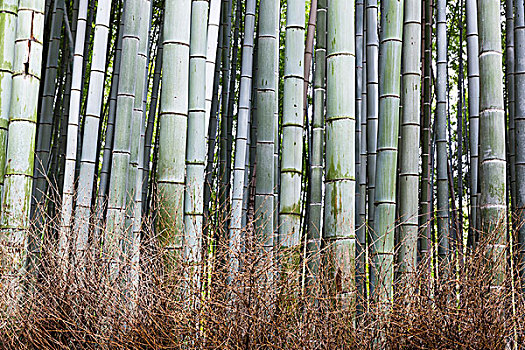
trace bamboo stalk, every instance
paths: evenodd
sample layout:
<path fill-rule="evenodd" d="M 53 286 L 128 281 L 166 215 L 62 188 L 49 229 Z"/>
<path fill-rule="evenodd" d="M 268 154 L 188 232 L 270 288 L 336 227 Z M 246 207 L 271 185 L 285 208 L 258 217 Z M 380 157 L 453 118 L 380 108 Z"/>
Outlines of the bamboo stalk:
<path fill-rule="evenodd" d="M 354 17 L 355 11 L 354 2 L 350 0 L 328 0 L 327 73 L 326 149 L 325 200 L 325 211 L 324 215 L 325 237 L 332 252 L 333 265 L 334 272 L 339 276 L 341 283 L 336 292 L 346 307 L 350 306 L 354 294 L 355 284 L 355 193 L 356 189 L 355 168 L 355 63 Z"/>
<path fill-rule="evenodd" d="M 403 30 L 403 20 L 404 1 L 387 1 L 382 3 L 381 22 L 380 60 L 379 111 L 376 177 L 377 183 L 375 198 L 374 224 L 372 234 L 373 253 L 372 251 L 373 265 L 371 272 L 371 294 L 382 303 L 390 303 L 393 294 L 394 252 L 394 238 L 396 206 L 396 182 L 398 142 L 401 85 L 401 61 Z"/>
<path fill-rule="evenodd" d="M 506 224 L 506 186 L 505 119 L 503 89 L 503 80 L 500 17 L 499 12 L 500 2 L 495 0 L 478 1 L 478 13 L 480 53 L 479 57 L 480 67 L 480 156 L 481 188 L 480 206 L 481 224 L 482 233 L 493 236 L 488 247 L 490 256 L 494 261 L 492 285 L 497 286 L 502 286 L 506 272 L 506 260 L 505 256 L 507 235 Z"/>
<path fill-rule="evenodd" d="M 402 80 L 402 105 L 400 154 L 399 195 L 399 208 L 400 226 L 399 233 L 400 249 L 398 255 L 398 270 L 400 275 L 405 275 L 406 283 L 412 283 L 415 276 L 417 260 L 419 178 L 420 110 L 421 106 L 420 99 L 421 71 L 420 67 L 421 55 L 421 0 L 405 0 L 403 37 Z"/>

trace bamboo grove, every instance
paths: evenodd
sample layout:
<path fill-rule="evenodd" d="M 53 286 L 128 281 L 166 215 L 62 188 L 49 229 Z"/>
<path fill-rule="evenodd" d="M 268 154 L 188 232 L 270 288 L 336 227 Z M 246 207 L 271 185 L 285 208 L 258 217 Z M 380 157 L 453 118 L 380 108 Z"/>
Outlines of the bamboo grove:
<path fill-rule="evenodd" d="M 256 241 L 269 266 L 277 266 L 273 279 L 284 278 L 293 270 L 302 271 L 299 283 L 309 292 L 325 264 L 332 264 L 331 274 L 339 276 L 334 295 L 343 307 L 365 308 L 369 299 L 392 305 L 396 286 L 409 283 L 424 260 L 431 261 L 434 284 L 445 278 L 439 269 L 459 256 L 463 264 L 486 236 L 494 270 L 491 286 L 503 288 L 508 277 L 517 283 L 525 278 L 525 228 L 523 224 L 525 197 L 525 10 L 523 0 L 377 0 L 1 0 L 0 7 L 1 31 L 0 150 L 2 286 L 16 304 L 25 289 L 27 274 L 37 274 L 48 251 L 41 249 L 43 240 L 52 239 L 62 270 L 84 267 L 89 252 L 109 262 L 107 276 L 116 283 L 122 279 L 139 288 L 145 239 L 151 236 L 166 251 L 165 268 L 175 271 L 180 260 L 192 267 L 191 286 L 205 290 L 210 269 L 225 268 L 231 284 L 242 270 L 247 241 Z"/>

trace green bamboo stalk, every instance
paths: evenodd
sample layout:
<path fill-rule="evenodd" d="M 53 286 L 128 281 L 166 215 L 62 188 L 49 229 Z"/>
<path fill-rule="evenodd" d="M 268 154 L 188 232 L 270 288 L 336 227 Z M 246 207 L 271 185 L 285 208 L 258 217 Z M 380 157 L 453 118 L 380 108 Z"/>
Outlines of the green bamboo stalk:
<path fill-rule="evenodd" d="M 358 294 L 360 301 L 358 304 L 358 312 L 362 312 L 366 307 L 368 298 L 367 293 L 368 274 L 366 270 L 367 258 L 366 240 L 367 228 L 367 219 L 366 214 L 367 210 L 367 159 L 368 155 L 367 148 L 368 148 L 367 141 L 368 136 L 367 129 L 367 97 L 367 73 L 366 40 L 367 35 L 366 30 L 366 7 L 363 7 L 363 67 L 361 91 L 361 133 L 360 156 L 361 160 L 358 181 L 359 187 L 359 191 L 362 195 L 357 208 L 360 218 L 360 222 L 362 226 L 358 228 L 357 233 L 356 260 L 356 279 Z"/>
<path fill-rule="evenodd" d="M 317 9 L 316 34 L 315 60 L 314 63 L 314 101 L 312 123 L 312 140 L 310 166 L 310 194 L 307 236 L 307 286 L 311 286 L 319 271 L 321 242 L 321 231 L 323 188 L 323 166 L 324 144 L 324 129 L 326 85 L 326 53 L 327 15 L 326 0 L 318 0 Z"/>
<path fill-rule="evenodd" d="M 356 199 L 356 222 L 357 234 L 356 257 L 356 281 L 359 300 L 358 306 L 360 313 L 363 309 L 366 292 L 366 208 L 367 193 L 366 189 L 367 129 L 367 120 L 366 116 L 367 112 L 366 87 L 366 10 L 363 1 L 356 1 L 356 56 L 357 60 L 356 79 L 356 106 L 357 112 L 356 127 L 356 156 L 359 160 L 356 164 L 358 187 Z"/>
<path fill-rule="evenodd" d="M 421 71 L 420 67 L 421 55 L 421 0 L 405 0 L 403 33 L 402 86 L 402 111 L 400 155 L 399 196 L 399 215 L 401 223 L 399 231 L 400 248 L 398 257 L 399 273 L 412 281 L 415 276 L 417 259 L 418 217 L 419 173 L 420 113 L 421 104 L 420 99 Z"/>
<path fill-rule="evenodd" d="M 48 41 L 46 68 L 42 92 L 36 151 L 36 159 L 32 203 L 32 217 L 36 226 L 42 223 L 45 206 L 44 200 L 48 185 L 48 170 L 52 138 L 53 114 L 57 81 L 58 63 L 64 12 L 64 0 L 58 0 L 54 2 L 51 20 L 51 24 L 50 35 Z M 5 169 L 4 163 L 1 163 L 0 168 Z"/>
<path fill-rule="evenodd" d="M 3 286 L 8 297 L 16 299 L 20 292 L 20 280 L 25 273 L 24 266 L 28 234 L 32 183 L 33 179 L 36 127 L 43 45 L 44 11 L 45 0 L 21 0 L 18 4 L 17 14 L 18 20 L 14 44 L 14 56 L 12 70 L 11 101 L 9 105 L 9 121 L 6 159 L 10 159 L 6 166 L 1 220 L 0 224 L 2 236 L 2 248 L 5 253 L 3 260 L 4 276 L 8 277 Z M 17 10 L 13 5 L 10 10 Z M 10 57 L 4 56 L 7 61 Z"/>
<path fill-rule="evenodd" d="M 73 56 L 73 65 L 71 91 L 68 122 L 67 140 L 65 158 L 64 178 L 62 194 L 61 223 L 59 233 L 59 257 L 65 263 L 68 259 L 72 220 L 75 185 L 75 172 L 77 156 L 77 150 L 82 94 L 83 68 L 84 44 L 86 33 L 86 26 L 88 7 L 88 0 L 81 0 L 79 4 L 78 19 L 76 31 L 74 55 Z"/>
<path fill-rule="evenodd" d="M 431 180 L 432 157 L 431 156 L 432 132 L 431 122 L 432 116 L 432 25 L 433 11 L 432 0 L 425 0 L 424 42 L 423 93 L 421 136 L 421 160 L 422 164 L 419 218 L 419 225 L 421 230 L 420 245 L 420 259 L 428 257 L 430 253 L 431 222 L 432 212 L 431 206 L 432 186 L 430 186 Z"/>
<path fill-rule="evenodd" d="M 153 82 L 151 92 L 150 105 L 148 115 L 145 137 L 144 160 L 144 176 L 142 186 L 142 193 L 143 209 L 144 213 L 147 213 L 149 209 L 148 196 L 151 174 L 152 176 L 151 167 L 151 161 L 153 141 L 153 133 L 156 123 L 157 110 L 160 86 L 162 66 L 162 36 L 160 36 L 157 46 L 157 51 L 154 66 Z"/>
<path fill-rule="evenodd" d="M 258 67 L 256 84 L 257 88 L 256 98 L 257 102 L 256 120 L 257 134 L 256 157 L 257 170 L 255 196 L 255 221 L 256 236 L 263 249 L 271 254 L 273 249 L 274 235 L 274 187 L 276 183 L 274 155 L 274 146 L 276 138 L 277 119 L 275 113 L 278 109 L 277 101 L 278 81 L 278 59 L 280 4 L 278 0 L 260 2 L 259 13 L 259 32 L 257 54 Z"/>
<path fill-rule="evenodd" d="M 2 39 L 0 42 L 0 52 L 2 52 L 2 58 L 0 61 L 0 84 L 1 88 L 0 95 L 0 192 L 4 184 L 6 157 L 9 117 L 12 89 L 13 66 L 14 62 L 15 44 L 17 25 L 18 0 L 5 0 L 0 3 L 0 28 Z"/>
<path fill-rule="evenodd" d="M 255 19 L 256 0 L 249 0 L 246 4 L 244 28 L 244 37 L 242 51 L 241 78 L 239 93 L 239 106 L 237 124 L 233 181 L 232 204 L 232 215 L 230 223 L 230 237 L 229 241 L 231 258 L 230 259 L 230 273 L 234 274 L 237 273 L 240 265 L 239 256 L 242 250 L 242 230 L 243 206 L 245 198 L 245 188 L 247 157 L 251 105 L 252 84 Z"/>
<path fill-rule="evenodd" d="M 356 250 L 355 233 L 355 193 L 356 189 L 355 172 L 355 70 L 356 64 L 355 59 L 354 16 L 355 12 L 354 1 L 348 0 L 328 0 L 327 75 L 326 145 L 325 202 L 324 226 L 327 243 L 332 251 L 333 268 L 341 281 L 337 291 L 344 304 L 349 305 L 352 301 L 355 285 L 355 254 Z"/>
<path fill-rule="evenodd" d="M 310 72 L 312 69 L 312 62 L 314 47 L 314 42 L 316 25 L 317 17 L 317 0 L 312 0 L 310 4 L 310 9 L 308 19 L 308 23 L 306 33 L 305 53 L 304 62 L 304 71 L 303 75 L 304 83 L 304 87 L 303 94 L 304 94 L 303 115 L 307 116 L 308 100 L 308 92 L 310 85 Z"/>
<path fill-rule="evenodd" d="M 148 77 L 150 33 L 152 26 L 151 21 L 153 12 L 152 2 L 149 0 L 142 0 L 139 33 L 139 43 L 136 72 L 137 76 L 135 88 L 135 95 L 132 118 L 133 118 L 130 161 L 130 167 L 128 175 L 128 190 L 129 200 L 128 209 L 130 213 L 132 228 L 131 235 L 128 236 L 127 242 L 129 250 L 125 250 L 126 256 L 129 260 L 131 268 L 128 278 L 131 283 L 132 297 L 134 304 L 138 295 L 137 295 L 140 279 L 140 267 L 139 263 L 143 215 L 142 208 L 142 186 L 144 167 L 145 115 L 146 105 L 144 101 L 148 92 L 149 75 Z"/>
<path fill-rule="evenodd" d="M 297 248 L 301 242 L 301 182 L 303 165 L 304 91 L 304 65 L 305 45 L 304 41 L 305 31 L 305 0 L 295 0 L 287 2 L 285 48 L 284 80 L 283 103 L 282 130 L 282 145 L 280 175 L 279 240 L 282 249 Z M 294 264 L 298 264 L 297 260 Z"/>
<path fill-rule="evenodd" d="M 221 12 L 221 0 L 210 0 L 209 18 L 207 32 L 208 32 L 207 39 L 206 64 L 206 118 L 205 123 L 206 137 L 208 137 L 209 124 L 211 115 L 211 109 L 213 94 L 215 71 L 219 41 L 218 39 L 219 35 Z"/>
<path fill-rule="evenodd" d="M 190 56 L 189 66 L 190 70 L 189 77 L 189 106 L 186 164 L 187 173 L 186 182 L 186 188 L 184 204 L 184 260 L 191 264 L 199 264 L 202 258 L 203 220 L 203 203 L 205 171 L 206 144 L 205 115 L 206 79 L 206 40 L 209 0 L 192 0 Z M 198 284 L 193 286 L 198 289 Z"/>
<path fill-rule="evenodd" d="M 220 123 L 219 158 L 218 175 L 218 219 L 219 226 L 225 226 L 227 219 L 227 212 L 229 208 L 229 193 L 227 189 L 229 184 L 229 177 L 227 164 L 228 160 L 228 146 L 229 136 L 228 129 L 230 116 L 228 113 L 230 100 L 229 96 L 230 92 L 231 82 L 232 54 L 232 12 L 233 0 L 223 0 L 221 14 L 223 27 L 222 34 L 223 38 L 222 41 L 223 45 L 222 52 L 222 81 Z M 221 227 L 221 229 L 227 229 L 227 227 Z"/>
<path fill-rule="evenodd" d="M 515 45 L 514 56 L 515 112 L 515 125 L 516 157 L 515 161 L 516 171 L 516 194 L 514 207 L 517 217 L 516 228 L 518 228 L 517 243 L 518 268 L 523 287 L 523 281 L 525 281 L 525 227 L 523 224 L 524 220 L 525 198 L 525 116 L 525 34 L 525 6 L 523 0 L 514 0 L 514 35 Z M 507 51 L 507 55 L 511 54 Z"/>
<path fill-rule="evenodd" d="M 506 17 L 506 44 L 505 79 L 506 101 L 508 117 L 508 134 L 507 138 L 508 142 L 507 148 L 509 166 L 508 170 L 510 177 L 510 183 L 511 207 L 513 213 L 515 207 L 517 194 L 516 189 L 516 155 L 517 151 L 515 143 L 515 97 L 514 74 L 515 59 L 514 58 L 514 7 L 513 0 L 506 0 L 506 9 L 505 13 Z"/>
<path fill-rule="evenodd" d="M 209 123 L 207 131 L 207 137 L 208 141 L 207 148 L 207 153 L 206 178 L 204 192 L 204 211 L 207 222 L 205 226 L 205 231 L 212 221 L 212 216 L 210 210 L 210 204 L 212 195 L 215 157 L 215 151 L 217 143 L 216 138 L 218 128 L 217 117 L 219 106 L 219 90 L 221 74 L 222 60 L 222 52 L 223 48 L 222 42 L 223 34 L 222 36 L 223 26 L 222 23 L 219 27 L 219 32 L 215 68 L 213 84 L 212 98 Z"/>
<path fill-rule="evenodd" d="M 255 199 L 255 187 L 256 169 L 255 164 L 257 144 L 257 123 L 256 119 L 257 103 L 257 87 L 256 85 L 258 73 L 258 55 L 257 48 L 258 50 L 259 26 L 258 23 L 255 34 L 254 51 L 253 74 L 252 83 L 250 121 L 249 148 L 248 160 L 249 168 L 248 178 L 245 184 L 245 190 L 247 195 L 246 206 L 243 215 L 246 216 L 246 223 L 249 214 L 253 214 Z M 253 228 L 253 219 L 249 225 Z"/>
<path fill-rule="evenodd" d="M 134 238 L 134 232 L 140 231 L 141 222 L 141 218 L 137 218 L 136 214 L 142 215 L 135 210 L 140 210 L 137 206 L 137 202 L 142 199 L 137 196 L 138 192 L 137 182 L 142 180 L 142 175 L 141 168 L 143 164 L 139 166 L 140 159 L 143 154 L 144 129 L 143 98 L 147 76 L 147 63 L 149 32 L 151 25 L 149 18 L 149 11 L 145 10 L 146 4 L 144 0 L 140 0 L 139 6 L 140 10 L 139 28 L 137 32 L 139 43 L 136 60 L 136 70 L 135 89 L 133 107 L 131 118 L 130 154 L 126 188 L 126 227 L 133 227 L 124 241 L 123 247 L 126 255 L 131 251 Z"/>
<path fill-rule="evenodd" d="M 366 49 L 367 51 L 367 148 L 367 176 L 368 216 L 368 227 L 374 228 L 374 217 L 375 207 L 374 203 L 376 183 L 377 134 L 379 105 L 379 71 L 378 67 L 379 57 L 378 15 L 378 4 L 377 0 L 366 0 L 366 15 L 367 37 Z"/>
<path fill-rule="evenodd" d="M 137 57 L 139 46 L 139 38 L 141 7 L 141 0 L 125 1 L 124 6 L 122 52 L 117 98 L 114 141 L 113 146 L 111 172 L 108 195 L 107 220 L 104 241 L 104 251 L 109 261 L 113 264 L 110 278 L 115 279 L 120 270 L 119 261 L 122 241 L 131 228 L 126 224 L 125 214 L 129 196 L 127 187 L 130 163 L 131 149 L 132 117 L 136 90 L 137 70 Z"/>
<path fill-rule="evenodd" d="M 355 5 L 355 35 L 356 57 L 356 81 L 355 79 L 356 89 L 355 97 L 356 105 L 355 111 L 356 123 L 356 141 L 355 145 L 356 165 L 356 179 L 360 178 L 361 161 L 360 152 L 362 133 L 361 127 L 362 99 L 362 86 L 363 64 L 363 38 L 364 12 L 363 14 L 364 5 L 363 0 L 356 0 Z M 356 190 L 356 195 L 355 199 L 356 203 L 356 218 L 355 216 L 356 230 L 359 232 L 365 226 L 361 219 L 360 211 L 359 210 L 362 196 L 359 185 Z"/>
<path fill-rule="evenodd" d="M 447 53 L 446 0 L 437 0 L 437 45 L 437 61 L 436 94 L 437 101 L 436 110 L 436 145 L 437 167 L 437 207 L 436 209 L 438 233 L 438 254 L 440 261 L 446 264 L 446 260 L 449 250 L 449 194 L 447 168 L 447 73 Z"/>
<path fill-rule="evenodd" d="M 117 38 L 115 54 L 113 65 L 114 65 L 109 99 L 108 115 L 106 129 L 102 166 L 99 175 L 99 189 L 97 195 L 95 214 L 95 229 L 97 237 L 101 227 L 103 227 L 105 210 L 107 206 L 107 199 L 112 161 L 113 141 L 114 141 L 117 98 L 118 88 L 119 84 L 122 55 L 123 23 L 123 17 L 122 15 L 117 32 Z"/>
<path fill-rule="evenodd" d="M 231 189 L 232 169 L 233 137 L 234 107 L 237 94 L 236 90 L 237 84 L 236 85 L 238 70 L 238 55 L 239 47 L 242 45 L 239 39 L 242 14 L 242 4 L 241 0 L 236 0 L 235 19 L 233 31 L 233 39 L 231 44 L 232 50 L 231 54 L 232 58 L 230 70 L 230 83 L 228 95 L 228 108 L 226 118 L 226 126 L 227 130 L 226 135 L 226 149 L 220 149 L 220 156 L 225 158 L 225 162 L 223 163 L 225 176 L 219 178 L 223 181 L 220 189 L 223 188 L 225 192 L 225 213 L 231 213 Z M 230 219 L 231 215 L 227 215 L 225 220 L 221 220 L 224 226 L 226 243 L 230 226 Z M 219 189 L 219 196 L 221 199 L 221 192 Z"/>
<path fill-rule="evenodd" d="M 183 219 L 183 210 L 185 175 L 186 143 L 188 107 L 189 51 L 191 6 L 191 0 L 168 0 L 165 7 L 163 31 L 163 67 L 160 117 L 159 118 L 160 128 L 158 137 L 159 141 L 158 160 L 158 233 L 162 239 L 163 246 L 170 249 L 182 249 Z"/>
<path fill-rule="evenodd" d="M 474 231 L 478 226 L 478 204 L 479 200 L 478 196 L 479 150 L 479 96 L 480 92 L 479 79 L 479 54 L 478 33 L 477 10 L 477 5 L 475 0 L 466 0 L 466 25 L 467 47 L 468 97 L 469 129 L 470 167 L 470 198 L 471 210 L 470 227 L 468 244 L 472 247 Z"/>
<path fill-rule="evenodd" d="M 95 23 L 95 27 L 92 62 L 87 96 L 85 122 L 80 169 L 78 184 L 78 191 L 75 215 L 75 225 L 76 241 L 75 248 L 77 261 L 80 262 L 84 253 L 88 250 L 90 211 L 93 193 L 95 170 L 96 157 L 98 148 L 97 143 L 93 141 L 98 139 L 104 88 L 107 52 L 110 14 L 112 6 L 112 0 L 103 0 L 98 3 Z"/>
<path fill-rule="evenodd" d="M 382 2 L 380 55 L 379 114 L 376 177 L 377 181 L 375 195 L 374 227 L 372 232 L 373 264 L 371 271 L 371 292 L 380 302 L 387 303 L 391 302 L 393 292 L 392 288 L 394 264 L 394 238 L 396 206 L 396 181 L 400 105 L 401 63 L 404 1 L 397 1 L 393 0 Z"/>
<path fill-rule="evenodd" d="M 478 0 L 478 13 L 480 53 L 479 57 L 480 67 L 480 132 L 479 136 L 481 163 L 480 161 L 481 184 L 480 211 L 482 232 L 487 235 L 491 235 L 489 250 L 494 260 L 493 285 L 501 286 L 505 277 L 506 257 L 505 259 L 507 233 L 506 224 L 506 186 L 505 119 L 504 105 L 500 16 L 499 11 L 501 1 L 493 0 Z"/>

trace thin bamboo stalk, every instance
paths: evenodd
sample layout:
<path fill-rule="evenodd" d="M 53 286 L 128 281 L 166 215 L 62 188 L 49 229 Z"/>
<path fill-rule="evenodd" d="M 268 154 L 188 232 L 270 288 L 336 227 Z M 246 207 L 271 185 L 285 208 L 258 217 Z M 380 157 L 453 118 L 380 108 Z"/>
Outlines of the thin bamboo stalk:
<path fill-rule="evenodd" d="M 221 15 L 221 0 L 210 0 L 209 16 L 207 33 L 206 72 L 206 117 L 205 130 L 208 131 L 210 121 L 214 87 L 215 68 L 216 66 L 217 56 L 219 44 L 220 21 Z M 207 133 L 206 137 L 208 137 Z"/>
<path fill-rule="evenodd" d="M 471 215 L 470 219 L 471 225 L 469 232 L 468 246 L 473 247 L 475 231 L 478 227 L 478 214 L 479 210 L 478 205 L 479 200 L 478 196 L 479 170 L 479 98 L 480 94 L 479 69 L 479 55 L 478 32 L 477 5 L 475 0 L 466 0 L 466 26 L 467 50 L 468 97 L 469 129 L 470 165 L 470 195 Z"/>
<path fill-rule="evenodd" d="M 432 35 L 433 9 L 432 0 L 426 0 L 424 11 L 425 15 L 424 28 L 424 46 L 423 91 L 421 138 L 421 159 L 422 163 L 419 220 L 419 225 L 422 232 L 419 242 L 420 260 L 430 256 L 431 248 L 431 228 L 430 224 L 432 219 L 431 201 L 432 193 L 431 179 L 433 158 L 431 157 L 432 147 L 432 63 Z"/>
<path fill-rule="evenodd" d="M 367 55 L 367 129 L 367 195 L 369 199 L 368 204 L 368 227 L 374 228 L 374 217 L 375 207 L 374 203 L 376 183 L 377 134 L 378 119 L 379 107 L 379 71 L 378 67 L 379 57 L 378 15 L 378 4 L 377 0 L 366 0 L 366 11 L 367 41 L 366 45 Z"/>
<path fill-rule="evenodd" d="M 81 262 L 83 255 L 88 249 L 89 226 L 95 175 L 95 166 L 98 147 L 96 142 L 92 141 L 98 139 L 103 98 L 107 54 L 110 14 L 112 6 L 112 0 L 104 0 L 98 2 L 95 24 L 94 45 L 89 84 L 87 95 L 84 133 L 79 177 L 77 203 L 75 213 L 75 228 L 76 238 L 75 249 L 77 262 Z"/>
<path fill-rule="evenodd" d="M 64 179 L 62 192 L 61 227 L 59 231 L 59 254 L 63 264 L 67 261 L 69 253 L 69 246 L 71 238 L 71 229 L 74 200 L 75 182 L 75 173 L 77 154 L 77 149 L 82 93 L 82 82 L 83 78 L 82 74 L 84 50 L 84 45 L 88 7 L 88 0 L 80 0 L 79 7 L 73 61 L 72 81 L 71 88 L 70 107 L 68 121 L 68 131 L 65 158 Z"/>
<path fill-rule="evenodd" d="M 514 70 L 515 112 L 514 120 L 515 124 L 515 135 L 516 157 L 515 161 L 516 179 L 516 194 L 514 207 L 516 215 L 516 227 L 518 230 L 516 246 L 517 250 L 518 263 L 517 265 L 522 283 L 525 281 L 525 227 L 523 224 L 524 220 L 525 198 L 525 128 L 525 45 L 525 6 L 523 0 L 514 0 L 514 38 L 515 42 L 514 51 Z M 506 55 L 510 55 L 509 50 Z"/>
<path fill-rule="evenodd" d="M 147 200 L 150 182 L 150 178 L 153 174 L 151 170 L 151 162 L 153 143 L 153 132 L 156 124 L 157 110 L 161 78 L 163 49 L 162 51 L 162 37 L 161 35 L 157 44 L 157 51 L 154 66 L 153 82 L 151 91 L 150 104 L 147 121 L 147 125 L 145 135 L 144 162 L 144 176 L 142 186 L 142 193 L 143 209 L 144 213 L 147 213 L 149 209 L 149 204 Z"/>
<path fill-rule="evenodd" d="M 98 232 L 103 226 L 103 221 L 107 200 L 112 161 L 112 155 L 114 138 L 118 87 L 119 83 L 122 57 L 123 23 L 122 17 L 117 32 L 117 38 L 114 62 L 113 63 L 114 67 L 112 77 L 111 87 L 109 99 L 108 115 L 107 122 L 102 165 L 99 176 L 99 187 L 97 197 L 95 213 L 96 217 L 95 222 L 95 230 Z"/>
<path fill-rule="evenodd" d="M 52 133 L 53 115 L 57 78 L 59 54 L 64 13 L 64 0 L 56 0 L 53 6 L 53 13 L 51 17 L 51 23 L 50 36 L 48 42 L 48 47 L 44 80 L 42 91 L 40 114 L 37 139 L 35 166 L 35 177 L 33 189 L 32 208 L 32 218 L 34 218 L 34 222 L 37 226 L 42 222 L 45 203 L 43 199 L 47 194 L 48 180 L 49 160 L 52 141 L 53 137 Z M 0 163 L 0 172 L 5 170 L 5 163 Z M 3 176 L 1 173 L 0 176 L 3 182 Z"/>
<path fill-rule="evenodd" d="M 241 78 L 239 93 L 239 109 L 238 113 L 235 152 L 232 200 L 232 215 L 230 223 L 230 237 L 229 241 L 230 249 L 230 274 L 237 274 L 240 265 L 239 256 L 242 250 L 242 228 L 243 208 L 245 197 L 245 189 L 247 157 L 250 119 L 252 87 L 253 61 L 254 42 L 255 16 L 256 4 L 255 0 L 249 0 L 246 4 L 246 9 L 244 27 L 244 37 L 242 51 Z"/>
<path fill-rule="evenodd" d="M 326 86 L 326 53 L 327 15 L 326 0 L 318 0 L 317 12 L 316 31 L 315 63 L 314 68 L 314 100 L 312 124 L 312 138 L 310 168 L 310 196 L 308 212 L 307 247 L 307 287 L 311 288 L 318 275 L 319 269 L 321 244 L 323 197 L 323 166 L 324 144 L 324 129 Z"/>
<path fill-rule="evenodd" d="M 437 177 L 437 209 L 438 241 L 438 255 L 441 263 L 445 264 L 449 253 L 449 194 L 447 170 L 447 83 L 447 53 L 446 0 L 437 0 L 437 7 L 437 65 L 436 90 L 437 105 L 436 106 L 436 133 Z"/>

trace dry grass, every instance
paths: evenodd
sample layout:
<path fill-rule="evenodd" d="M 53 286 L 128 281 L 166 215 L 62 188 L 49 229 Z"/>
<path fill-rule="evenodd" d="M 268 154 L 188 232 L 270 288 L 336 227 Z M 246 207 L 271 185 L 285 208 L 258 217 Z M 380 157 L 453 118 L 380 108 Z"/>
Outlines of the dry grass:
<path fill-rule="evenodd" d="M 140 287 L 135 291 L 129 283 L 129 269 L 123 264 L 118 278 L 111 279 L 109 262 L 96 252 L 88 253 L 84 269 L 70 261 L 65 264 L 57 263 L 54 239 L 45 239 L 38 271 L 30 274 L 34 287 L 26 290 L 16 310 L 9 314 L 5 311 L 0 318 L 0 347 L 8 349 L 358 349 L 498 349 L 513 348 L 515 338 L 520 345 L 524 339 L 523 313 L 525 309 L 522 294 L 516 293 L 509 277 L 502 288 L 492 288 L 493 261 L 482 244 L 461 263 L 456 259 L 440 269 L 440 275 L 450 277 L 433 280 L 428 261 L 423 262 L 411 285 L 399 283 L 395 289 L 395 302 L 389 312 L 384 305 L 371 302 L 362 315 L 354 319 L 354 310 L 341 308 L 337 298 L 329 263 L 323 260 L 321 273 L 310 293 L 305 293 L 301 280 L 302 265 L 281 275 L 278 262 L 272 265 L 270 257 L 250 239 L 251 233 L 246 231 L 247 243 L 241 259 L 241 271 L 230 280 L 227 265 L 230 257 L 225 244 L 218 243 L 214 259 L 206 259 L 202 266 L 191 266 L 174 255 L 176 269 L 165 270 L 166 252 L 156 245 L 157 239 L 150 232 L 142 238 Z M 192 272 L 200 271 L 201 292 L 197 291 Z M 11 302 L 5 295 L 0 297 L 1 310 L 5 310 Z"/>

